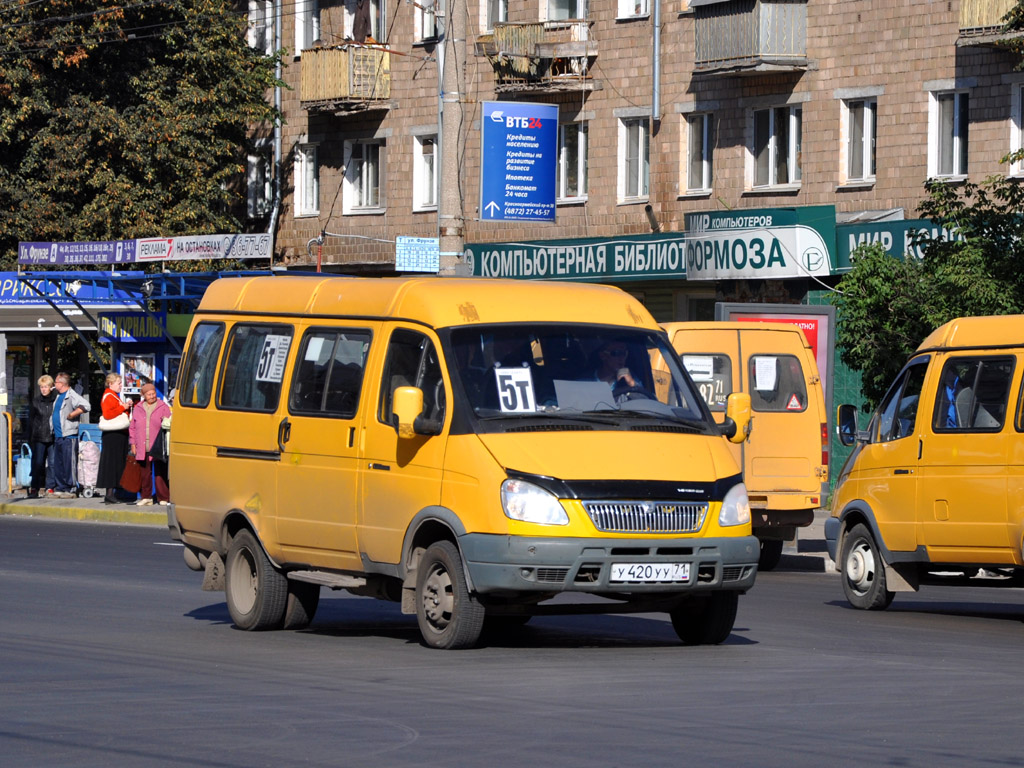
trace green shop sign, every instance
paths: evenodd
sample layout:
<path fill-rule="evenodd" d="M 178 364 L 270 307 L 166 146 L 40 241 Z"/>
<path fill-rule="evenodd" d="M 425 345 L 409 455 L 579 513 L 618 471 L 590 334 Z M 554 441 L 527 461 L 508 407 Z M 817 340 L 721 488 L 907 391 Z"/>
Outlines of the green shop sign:
<path fill-rule="evenodd" d="M 660 233 L 620 237 L 509 243 L 475 244 L 465 246 L 465 255 L 474 276 L 604 282 L 670 277 L 686 279 L 684 240 L 682 233 Z"/>
<path fill-rule="evenodd" d="M 707 280 L 757 278 L 793 278 L 811 275 L 824 276 L 832 274 L 836 230 L 834 205 L 685 214 L 686 234 L 685 238 L 687 275 L 689 280 Z"/>
<path fill-rule="evenodd" d="M 909 253 L 921 259 L 923 253 L 921 247 L 912 244 L 917 232 L 926 232 L 931 238 L 947 240 L 963 238 L 959 234 L 939 227 L 929 220 L 916 219 L 912 220 L 884 221 L 860 224 L 845 224 L 837 227 L 837 257 L 836 273 L 845 273 L 851 270 L 850 255 L 858 246 L 873 244 L 881 245 L 891 256 L 902 258 Z"/>

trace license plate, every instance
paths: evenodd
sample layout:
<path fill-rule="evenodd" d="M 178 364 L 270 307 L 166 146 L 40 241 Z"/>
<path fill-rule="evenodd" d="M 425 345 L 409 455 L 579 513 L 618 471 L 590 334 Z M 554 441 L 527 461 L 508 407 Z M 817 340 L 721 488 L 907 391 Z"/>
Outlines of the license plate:
<path fill-rule="evenodd" d="M 629 583 L 662 582 L 684 582 L 689 581 L 690 563 L 612 563 L 610 582 Z"/>

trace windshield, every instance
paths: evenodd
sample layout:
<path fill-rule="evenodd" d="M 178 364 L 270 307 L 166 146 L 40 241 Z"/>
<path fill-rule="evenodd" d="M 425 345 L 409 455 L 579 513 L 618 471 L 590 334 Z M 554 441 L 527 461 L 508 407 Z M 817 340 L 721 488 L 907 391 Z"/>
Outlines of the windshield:
<path fill-rule="evenodd" d="M 453 378 L 458 379 L 477 418 L 581 418 L 612 425 L 620 424 L 623 419 L 657 419 L 685 424 L 702 431 L 710 427 L 699 397 L 667 341 L 654 331 L 588 325 L 546 324 L 461 327 L 451 332 Z"/>

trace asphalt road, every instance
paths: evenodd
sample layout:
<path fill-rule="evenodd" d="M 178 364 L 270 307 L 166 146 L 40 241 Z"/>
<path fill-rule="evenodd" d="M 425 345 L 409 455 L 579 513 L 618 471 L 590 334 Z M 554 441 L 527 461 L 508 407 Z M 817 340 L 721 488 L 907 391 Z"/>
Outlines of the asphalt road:
<path fill-rule="evenodd" d="M 200 591 L 200 576 L 188 570 L 163 530 L 149 527 L 0 517 L 0 766 L 190 766 L 221 768 L 260 766 L 559 766 L 923 766 L 1021 766 L 1020 660 L 1024 646 L 1024 596 L 1019 591 L 935 589 L 898 597 L 888 612 L 868 613 L 847 608 L 836 575 L 787 569 L 760 575 L 754 589 L 741 599 L 735 632 L 722 646 L 689 648 L 679 645 L 665 615 L 545 617 L 472 651 L 430 651 L 419 644 L 414 618 L 400 615 L 396 605 L 325 591 L 314 625 L 301 632 L 246 633 L 232 628 L 221 594 Z"/>

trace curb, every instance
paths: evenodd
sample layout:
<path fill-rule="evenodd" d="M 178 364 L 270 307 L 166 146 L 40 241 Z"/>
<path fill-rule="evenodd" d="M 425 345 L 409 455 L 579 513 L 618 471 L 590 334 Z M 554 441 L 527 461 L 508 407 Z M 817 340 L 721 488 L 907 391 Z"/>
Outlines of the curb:
<path fill-rule="evenodd" d="M 151 512 L 129 508 L 131 505 L 105 505 L 107 507 L 78 504 L 57 505 L 44 499 L 41 503 L 35 500 L 22 499 L 0 503 L 0 515 L 35 517 L 70 520 L 108 522 L 167 526 L 167 511 Z"/>

